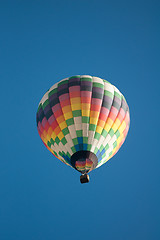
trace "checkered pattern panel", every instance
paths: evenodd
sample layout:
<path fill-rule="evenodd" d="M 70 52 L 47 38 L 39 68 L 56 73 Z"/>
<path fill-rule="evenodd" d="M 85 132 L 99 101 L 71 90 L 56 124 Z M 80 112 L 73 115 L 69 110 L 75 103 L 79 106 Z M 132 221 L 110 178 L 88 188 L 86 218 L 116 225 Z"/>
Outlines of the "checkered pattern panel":
<path fill-rule="evenodd" d="M 37 113 L 37 124 L 38 132 L 44 144 L 52 153 L 54 155 L 63 162 L 71 166 L 70 158 L 77 151 L 85 150 L 93 152 L 98 158 L 98 167 L 100 166 L 110 159 L 120 148 L 126 138 L 130 123 L 129 110 L 128 106 L 124 97 L 117 88 L 105 80 L 100 78 L 84 75 L 82 76 L 75 76 L 64 79 L 52 86 L 45 94 L 40 102 Z M 88 162 L 86 162 L 86 166 L 77 165 L 77 169 L 88 168 L 92 165 Z"/>

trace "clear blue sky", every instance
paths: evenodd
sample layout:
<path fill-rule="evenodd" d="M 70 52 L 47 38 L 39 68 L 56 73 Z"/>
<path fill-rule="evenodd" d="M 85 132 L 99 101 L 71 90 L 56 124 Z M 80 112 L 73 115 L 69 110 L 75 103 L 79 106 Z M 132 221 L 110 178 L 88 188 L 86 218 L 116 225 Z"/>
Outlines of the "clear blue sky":
<path fill-rule="evenodd" d="M 0 72 L 1 94 L 0 107 L 1 111 L 0 124 L 1 133 L 0 142 L 1 155 L 0 160 L 0 240 L 79 240 L 83 239 L 94 240 L 160 240 L 160 185 L 159 130 L 160 74 L 159 70 L 160 64 L 160 31 L 160 17 L 159 13 L 160 5 L 159 0 L 119 1 L 84 0 L 76 1 L 72 0 L 52 1 L 9 1 L 1 0 L 0 5 Z M 46 90 L 63 78 L 78 74 L 88 74 L 106 79 L 119 88 L 126 98 L 130 108 L 131 116 L 131 126 L 126 141 L 116 156 L 106 164 L 90 174 L 91 182 L 82 186 L 79 181 L 79 173 L 57 160 L 43 145 L 36 129 L 36 113 L 39 102 Z"/>

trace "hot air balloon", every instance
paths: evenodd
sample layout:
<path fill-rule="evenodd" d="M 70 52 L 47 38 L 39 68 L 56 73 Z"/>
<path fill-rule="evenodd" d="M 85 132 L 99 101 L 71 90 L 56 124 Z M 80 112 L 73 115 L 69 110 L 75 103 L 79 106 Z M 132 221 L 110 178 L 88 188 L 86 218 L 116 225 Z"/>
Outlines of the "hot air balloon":
<path fill-rule="evenodd" d="M 56 157 L 64 163 L 70 166 L 81 173 L 80 179 L 81 183 L 89 182 L 89 178 L 88 173 L 94 169 L 99 167 L 105 163 L 116 154 L 126 138 L 130 122 L 129 108 L 125 99 L 121 92 L 113 85 L 104 79 L 87 75 L 79 75 L 64 79 L 53 85 L 44 95 L 39 104 L 37 114 L 36 116 L 38 132 L 46 148 Z"/>

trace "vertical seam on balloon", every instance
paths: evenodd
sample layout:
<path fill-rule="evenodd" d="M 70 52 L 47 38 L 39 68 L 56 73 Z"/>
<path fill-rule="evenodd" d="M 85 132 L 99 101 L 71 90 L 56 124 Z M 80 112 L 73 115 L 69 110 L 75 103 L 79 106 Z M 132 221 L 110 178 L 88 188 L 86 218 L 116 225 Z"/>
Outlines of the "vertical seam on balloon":
<path fill-rule="evenodd" d="M 120 142 L 117 149 L 116 153 L 115 151 L 115 154 L 112 155 L 112 154 L 106 158 L 106 161 L 105 159 L 106 155 L 98 164 L 97 167 L 98 169 L 99 165 L 103 165 L 105 163 L 110 159 L 117 153 L 120 148 Z M 128 108 L 129 110 L 128 104 L 127 107 L 127 108 L 124 116 L 122 121 L 121 122 L 121 123 L 116 131 L 112 137 L 109 141 L 105 146 L 108 144 L 109 144 L 109 143 L 112 139 L 121 126 L 123 122 L 126 117 L 127 113 L 129 114 Z M 121 133 L 119 137 L 115 140 L 113 144 L 121 137 L 123 136 L 125 129 L 126 131 L 126 126 L 124 130 L 122 133 Z M 122 141 L 124 142 L 125 140 L 127 135 L 123 137 Z M 122 106 L 122 100 L 121 102 L 121 106 Z M 122 94 L 122 98 L 123 100 L 123 96 Z M 115 149 L 113 147 L 113 150 L 111 152 Z M 125 100 L 126 104 L 128 103 L 126 102 Z M 119 109 L 119 111 L 118 114 L 120 111 Z M 119 108 L 121 109 L 121 107 Z M 124 138 L 124 141 L 123 140 Z"/>
<path fill-rule="evenodd" d="M 60 154 L 54 151 L 42 140 L 43 143 L 46 144 L 46 146 L 49 148 L 49 150 L 51 149 L 53 152 L 55 152 L 58 155 L 58 157 L 63 162 L 62 157 L 59 155 Z M 50 142 L 51 145 L 53 145 L 53 144 L 51 144 L 51 142 L 45 137 L 44 133 L 39 129 L 40 132 L 40 131 L 43 137 L 46 140 L 46 142 Z M 47 119 L 45 115 L 44 111 L 42 106 L 42 111 L 43 111 L 43 113 L 46 119 Z M 47 131 L 43 128 L 43 126 L 41 126 L 42 128 L 44 129 L 44 131 Z M 47 121 L 49 125 L 51 125 L 49 124 L 48 120 Z M 46 93 L 50 91 L 47 91 Z M 41 105 L 44 105 L 41 103 Z M 40 123 L 42 125 L 42 123 Z M 52 153 L 52 152 L 50 151 Z M 41 137 L 41 136 L 40 136 Z M 42 138 L 41 138 L 42 139 Z"/>
<path fill-rule="evenodd" d="M 51 106 L 49 98 L 49 92 L 50 92 L 49 90 L 48 92 L 48 99 L 50 108 L 53 114 L 55 120 L 57 124 L 60 128 L 62 133 L 63 133 L 61 128 L 58 122 L 57 121 L 57 120 Z M 61 140 L 59 139 L 60 140 L 59 144 L 57 144 L 57 145 L 59 149 L 57 149 L 60 153 L 61 151 L 62 156 L 63 155 L 63 151 L 67 157 L 67 155 L 66 154 L 61 147 L 61 146 L 58 145 L 61 143 Z M 61 156 L 61 157 L 64 161 L 70 165 L 70 163 L 65 159 Z M 66 150 L 67 153 L 68 151 L 65 145 L 64 146 L 64 147 Z M 54 88 L 52 89 L 56 89 L 57 88 L 57 92 L 58 94 L 58 90 L 57 85 L 56 88 Z M 57 134 L 56 136 L 58 137 Z M 52 145 L 54 146 L 53 143 Z M 51 87 L 50 89 L 49 89 L 50 91 Z"/>
<path fill-rule="evenodd" d="M 123 95 L 120 93 L 121 95 L 121 104 L 118 111 L 114 121 L 110 127 L 109 129 L 106 137 L 107 137 L 111 129 L 114 124 L 115 121 L 120 111 L 122 104 Z M 112 107 L 111 105 L 112 108 L 114 102 L 115 96 L 115 88 L 114 91 L 114 95 L 112 103 Z M 107 139 L 105 138 L 100 147 L 101 149 L 101 147 L 105 141 Z M 105 148 L 112 138 L 112 136 L 108 143 L 104 146 L 103 147 Z M 100 156 L 101 157 L 101 153 L 97 156 L 99 160 Z M 110 112 L 108 116 L 105 124 L 106 124 L 110 114 Z M 103 160 L 101 158 L 101 161 L 100 162 Z M 113 84 L 112 86 L 114 87 Z M 115 134 L 114 132 L 114 134 L 113 137 Z"/>
<path fill-rule="evenodd" d="M 103 79 L 102 78 L 104 86 L 104 87 L 103 91 L 104 89 L 103 93 L 103 97 L 100 110 L 99 113 L 99 115 L 96 128 L 95 133 L 98 132 L 97 131 L 97 129 L 99 121 L 100 115 L 102 110 L 103 102 L 104 104 L 104 99 L 105 95 L 104 94 L 105 88 L 105 84 Z M 101 135 L 104 128 L 101 130 L 100 136 Z M 95 147 L 94 149 L 93 153 L 95 151 Z M 98 142 L 100 139 L 99 137 Z M 94 138 L 94 141 L 96 139 Z M 94 135 L 95 138 L 95 135 L 94 133 Z M 113 99 L 112 100 L 113 102 Z M 112 105 L 111 104 L 111 106 L 112 106 Z M 109 110 L 110 110 L 110 109 L 109 108 Z M 109 115 L 109 114 L 108 113 L 108 115 Z M 104 124 L 105 126 L 105 123 Z M 103 127 L 104 127 L 104 126 L 103 125 Z"/>
<path fill-rule="evenodd" d="M 91 106 L 92 100 L 93 86 L 93 76 L 91 76 L 92 80 L 92 84 L 91 95 L 90 107 L 89 112 L 89 121 L 88 134 L 88 141 L 89 139 L 89 130 L 90 124 L 90 120 Z"/>
<path fill-rule="evenodd" d="M 122 133 L 114 142 L 113 144 L 117 141 L 120 136 L 122 135 L 123 137 L 121 141 L 112 151 L 113 153 L 113 151 L 117 146 L 117 152 L 119 150 L 121 145 L 122 145 L 121 142 L 124 142 L 126 137 L 126 134 L 124 137 L 124 132 L 125 132 L 128 125 L 128 122 Z M 117 132 L 122 125 L 124 120 L 125 120 L 126 117 L 128 113 L 128 109 L 127 107 L 126 113 L 121 123 L 116 132 Z M 108 160 L 113 157 L 116 152 L 115 153 L 110 155 Z M 128 130 L 127 131 L 128 133 Z"/>
<path fill-rule="evenodd" d="M 69 133 L 70 134 L 68 134 L 70 139 L 73 144 L 74 149 L 75 148 L 74 145 L 73 141 L 71 137 L 70 131 L 66 122 L 66 118 L 64 114 L 64 110 L 63 110 L 61 101 L 60 100 L 60 96 L 58 96 L 59 103 L 61 107 L 61 110 L 63 114 L 64 119 L 68 129 Z M 69 87 L 69 78 L 65 79 L 68 81 L 68 89 Z M 70 146 L 70 150 L 73 152 L 71 148 L 70 142 L 67 144 Z M 62 79 L 59 83 L 58 81 L 58 84 L 63 81 Z M 58 86 L 57 88 L 57 94 L 58 92 Z M 69 98 L 69 103 L 70 101 L 70 96 Z M 73 115 L 72 113 L 72 117 L 73 119 Z M 69 93 L 68 94 L 69 96 Z M 70 104 L 71 106 L 71 103 Z M 76 149 L 75 150 L 76 152 Z"/>
<path fill-rule="evenodd" d="M 122 139 L 118 145 L 114 148 L 113 149 L 111 152 L 113 153 L 109 156 L 107 158 L 104 162 L 105 163 L 113 157 L 119 150 L 123 144 L 126 138 L 128 131 L 129 127 L 127 130 L 127 132 L 125 136 L 124 134 L 126 130 L 126 127 L 128 126 L 126 126 L 121 135 L 117 138 L 113 144 L 121 137 Z M 124 120 L 127 114 L 127 111 L 126 114 L 123 120 Z"/>
<path fill-rule="evenodd" d="M 50 93 L 50 91 L 48 91 L 48 101 L 49 101 L 49 105 L 52 112 L 55 120 L 56 121 L 58 126 L 60 127 L 57 121 L 53 111 L 52 111 L 52 108 L 50 104 L 50 100 L 49 100 L 49 93 Z M 61 152 L 61 154 L 63 154 L 63 152 L 62 153 L 63 149 L 61 148 L 61 146 L 58 145 L 60 144 L 61 141 L 60 141 L 59 144 L 56 145 L 58 146 L 59 149 L 57 149 L 58 150 L 58 152 Z M 61 157 L 63 159 L 63 161 L 69 164 L 62 156 Z M 51 145 L 55 146 L 52 143 Z M 64 145 L 64 148 L 67 150 Z M 56 143 L 53 139 L 54 143 Z M 48 122 L 51 127 L 50 123 Z M 62 129 L 61 132 L 62 132 Z M 53 131 L 54 132 L 54 130 Z M 48 120 L 47 120 L 48 121 Z M 58 136 L 57 137 L 58 137 Z M 60 140 L 60 139 L 59 139 Z M 55 147 L 56 148 L 56 147 Z"/>
<path fill-rule="evenodd" d="M 89 76 L 88 74 L 88 78 L 92 79 L 91 80 L 91 85 L 90 94 L 91 92 L 89 107 L 88 111 L 89 111 L 88 123 L 86 123 L 86 124 L 87 130 L 86 128 L 87 131 L 86 132 L 87 136 L 86 137 L 88 142 L 89 130 L 90 116 L 91 101 L 92 97 L 92 89 L 93 85 L 92 76 Z M 80 76 L 80 80 L 81 84 L 80 87 L 82 86 L 82 78 L 85 76 L 87 79 L 87 76 L 85 75 L 81 75 L 83 76 Z M 81 91 L 81 112 L 82 110 L 82 90 L 80 89 Z M 82 122 L 82 131 L 84 131 L 83 126 L 84 126 Z M 84 138 L 83 140 L 83 145 L 87 143 L 84 143 Z M 82 117 L 83 119 L 83 116 Z"/>
<path fill-rule="evenodd" d="M 74 124 L 72 125 L 74 128 L 75 133 L 77 138 L 78 145 L 79 145 L 77 132 L 76 129 L 75 125 L 76 127 L 75 118 L 73 115 L 73 110 L 74 112 L 73 107 L 71 103 L 70 90 L 69 84 L 69 80 L 73 78 L 74 76 L 72 77 L 70 77 L 68 81 L 69 97 L 70 105 L 72 112 L 72 116 Z M 80 79 L 80 76 L 75 76 L 75 77 L 79 77 Z M 82 118 L 82 113 L 81 115 L 81 120 Z M 82 129 L 82 126 L 81 127 Z M 79 150 L 80 150 L 80 149 L 79 148 Z"/>
<path fill-rule="evenodd" d="M 122 140 L 120 142 L 112 151 L 115 149 L 115 152 L 111 154 L 111 155 L 108 160 L 114 156 L 120 149 L 124 142 L 127 136 L 129 128 L 129 125 L 127 125 L 122 134 L 123 136 Z M 116 142 L 118 139 L 117 137 Z"/>
<path fill-rule="evenodd" d="M 112 87 L 113 88 L 113 98 L 112 98 L 112 103 L 111 103 L 110 109 L 108 109 L 109 111 L 107 118 L 103 127 L 102 131 L 101 131 L 101 135 L 99 139 L 100 142 L 101 138 L 103 135 L 102 134 L 103 134 L 103 131 L 105 130 L 104 128 L 105 128 L 105 126 L 109 117 L 110 111 L 114 101 L 114 88 L 113 85 L 109 83 Z M 103 142 L 105 141 L 106 138 L 103 141 L 98 150 L 101 148 L 102 145 L 103 145 Z M 107 134 L 108 135 L 108 133 Z M 103 80 L 104 81 L 104 80 Z M 105 83 L 105 82 L 104 83 Z M 107 137 L 107 136 L 106 137 Z"/>
<path fill-rule="evenodd" d="M 101 113 L 102 105 L 104 98 L 104 83 L 103 79 L 101 79 L 103 83 L 103 99 L 102 99 L 100 108 L 98 117 L 97 118 L 96 128 L 94 133 L 93 142 L 95 138 L 95 134 L 97 129 L 97 125 L 99 121 L 100 113 Z M 94 149 L 95 151 L 95 146 Z M 94 152 L 94 151 L 93 150 L 93 152 Z"/>

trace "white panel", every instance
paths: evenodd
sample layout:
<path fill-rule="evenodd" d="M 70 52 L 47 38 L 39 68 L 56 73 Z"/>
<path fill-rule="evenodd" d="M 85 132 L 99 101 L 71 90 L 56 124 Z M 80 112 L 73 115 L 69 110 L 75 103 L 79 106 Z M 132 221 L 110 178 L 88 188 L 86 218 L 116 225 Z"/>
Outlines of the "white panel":
<path fill-rule="evenodd" d="M 67 151 L 70 153 L 71 157 L 73 153 L 69 144 L 70 143 L 66 143 L 65 148 L 66 146 Z"/>
<path fill-rule="evenodd" d="M 80 117 L 74 117 L 74 120 L 75 124 L 82 124 L 82 117 L 78 116 Z"/>
<path fill-rule="evenodd" d="M 67 141 L 68 145 L 69 143 L 70 149 L 73 145 L 73 142 L 70 136 L 70 134 L 67 134 L 65 137 Z"/>
<path fill-rule="evenodd" d="M 97 145 L 97 148 L 100 149 L 100 148 L 103 143 L 105 139 L 102 135 L 101 135 Z"/>
<path fill-rule="evenodd" d="M 88 123 L 82 123 L 83 135 L 83 137 L 88 137 L 89 125 Z"/>
<path fill-rule="evenodd" d="M 49 90 L 50 93 L 53 89 L 57 88 L 58 84 L 58 83 L 54 84 Z"/>
<path fill-rule="evenodd" d="M 82 130 L 82 124 L 75 124 L 76 131 L 77 130 Z"/>
<path fill-rule="evenodd" d="M 89 131 L 88 142 L 88 144 L 92 144 L 93 142 L 95 132 L 93 131 Z"/>
<path fill-rule="evenodd" d="M 94 139 L 92 144 L 91 151 L 92 152 L 94 152 L 95 148 L 97 147 L 98 141 L 97 139 Z"/>
<path fill-rule="evenodd" d="M 104 147 L 108 144 L 111 138 L 112 137 L 108 134 L 103 143 L 102 144 Z"/>
<path fill-rule="evenodd" d="M 72 139 L 77 138 L 76 131 L 75 130 L 75 126 L 73 125 L 72 125 L 68 126 L 68 127 L 70 134 L 70 135 Z"/>
<path fill-rule="evenodd" d="M 109 146 L 114 144 L 114 143 L 117 139 L 116 135 L 114 135 L 111 139 L 108 144 L 109 144 Z"/>

